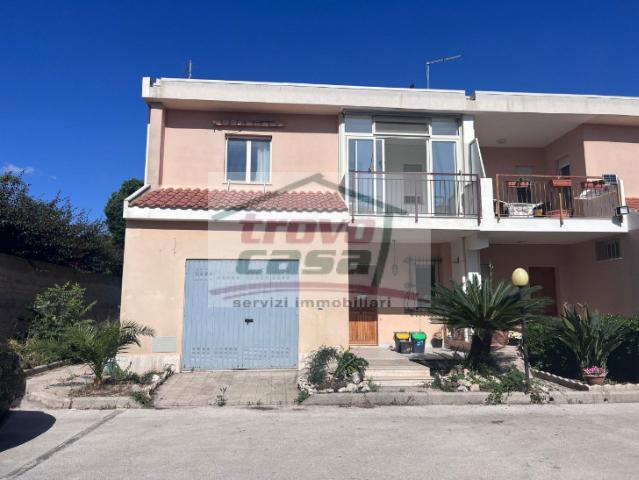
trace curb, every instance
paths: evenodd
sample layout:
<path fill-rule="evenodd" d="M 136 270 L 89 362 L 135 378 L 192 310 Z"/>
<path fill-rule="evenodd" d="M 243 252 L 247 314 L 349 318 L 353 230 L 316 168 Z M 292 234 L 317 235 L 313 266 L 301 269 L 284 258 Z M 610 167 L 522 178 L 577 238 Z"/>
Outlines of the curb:
<path fill-rule="evenodd" d="M 331 406 L 371 408 L 377 406 L 445 405 L 453 406 L 476 405 L 484 405 L 489 392 L 450 392 L 432 391 L 430 392 L 385 392 L 317 394 L 313 395 L 303 402 L 303 406 Z M 639 390 L 633 391 L 577 391 L 563 392 L 553 391 L 549 396 L 547 405 L 590 404 L 617 403 L 639 403 Z M 529 396 L 520 392 L 514 392 L 504 399 L 503 405 L 531 405 Z"/>
<path fill-rule="evenodd" d="M 530 370 L 533 377 L 548 381 L 552 383 L 555 383 L 570 389 L 582 391 L 588 391 L 590 390 L 589 386 L 585 383 L 577 380 L 567 378 L 537 369 L 531 368 Z"/>
<path fill-rule="evenodd" d="M 61 397 L 43 392 L 30 392 L 24 397 L 29 401 L 38 403 L 49 409 L 78 409 L 82 410 L 93 409 L 99 410 L 124 408 L 122 409 L 142 408 L 142 405 L 129 397 Z"/>
<path fill-rule="evenodd" d="M 29 369 L 24 370 L 25 376 L 28 377 L 36 375 L 65 365 L 69 363 L 69 362 L 65 360 L 53 362 L 49 364 L 42 365 Z"/>

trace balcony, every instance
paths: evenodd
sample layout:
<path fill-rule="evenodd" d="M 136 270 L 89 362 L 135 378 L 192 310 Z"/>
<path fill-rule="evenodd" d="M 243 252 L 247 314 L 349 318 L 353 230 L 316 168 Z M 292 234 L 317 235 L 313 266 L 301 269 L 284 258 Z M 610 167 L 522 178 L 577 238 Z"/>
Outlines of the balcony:
<path fill-rule="evenodd" d="M 347 196 L 350 203 L 350 209 L 353 216 L 397 216 L 414 217 L 416 223 L 422 217 L 446 217 L 477 218 L 479 223 L 481 215 L 481 205 L 479 176 L 474 174 L 429 173 L 423 172 L 385 172 L 351 171 L 349 175 L 350 190 Z"/>
<path fill-rule="evenodd" d="M 533 175 L 511 175 L 497 174 L 495 178 L 495 214 L 498 219 L 505 217 L 512 218 L 558 218 L 561 224 L 568 218 L 612 218 L 615 214 L 615 207 L 621 205 L 619 186 L 615 183 L 607 183 L 603 178 L 597 177 L 567 176 Z"/>

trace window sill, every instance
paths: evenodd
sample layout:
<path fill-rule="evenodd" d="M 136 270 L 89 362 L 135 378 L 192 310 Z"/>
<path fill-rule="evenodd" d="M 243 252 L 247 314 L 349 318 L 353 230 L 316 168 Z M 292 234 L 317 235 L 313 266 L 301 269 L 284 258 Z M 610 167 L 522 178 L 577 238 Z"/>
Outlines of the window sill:
<path fill-rule="evenodd" d="M 237 181 L 229 181 L 227 180 L 222 182 L 223 185 L 246 185 L 267 186 L 272 186 L 272 182 L 265 182 L 267 183 L 261 182 L 257 182 Z"/>

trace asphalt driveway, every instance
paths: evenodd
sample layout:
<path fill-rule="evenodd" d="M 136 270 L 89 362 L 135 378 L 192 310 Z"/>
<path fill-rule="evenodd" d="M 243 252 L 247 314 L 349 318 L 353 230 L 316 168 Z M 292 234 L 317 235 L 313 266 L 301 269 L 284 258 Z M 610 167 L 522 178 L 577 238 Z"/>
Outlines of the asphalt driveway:
<path fill-rule="evenodd" d="M 0 477 L 26 479 L 101 479 L 124 478 L 149 479 L 179 478 L 190 479 L 321 479 L 332 478 L 365 479 L 420 478 L 455 479 L 634 479 L 639 468 L 639 404 L 600 404 L 595 405 L 464 407 L 386 407 L 367 409 L 324 407 L 247 408 L 219 407 L 161 410 L 80 411 L 70 410 L 43 412 L 56 420 L 53 424 L 45 417 L 27 423 L 25 414 L 13 414 L 0 429 L 0 438 L 26 437 L 21 432 L 42 426 L 39 434 L 0 453 Z"/>

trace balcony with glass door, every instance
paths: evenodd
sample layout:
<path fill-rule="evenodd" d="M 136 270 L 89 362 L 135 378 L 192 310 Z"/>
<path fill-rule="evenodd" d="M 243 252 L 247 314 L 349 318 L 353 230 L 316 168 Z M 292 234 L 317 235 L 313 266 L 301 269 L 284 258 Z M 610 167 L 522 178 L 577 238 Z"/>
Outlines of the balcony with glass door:
<path fill-rule="evenodd" d="M 457 119 L 390 119 L 375 117 L 374 126 L 364 121 L 354 126 L 364 131 L 350 132 L 347 124 L 348 186 L 348 198 L 352 215 L 403 216 L 414 217 L 416 221 L 423 217 L 480 217 L 480 196 L 479 173 L 462 173 L 462 167 L 459 128 Z"/>

